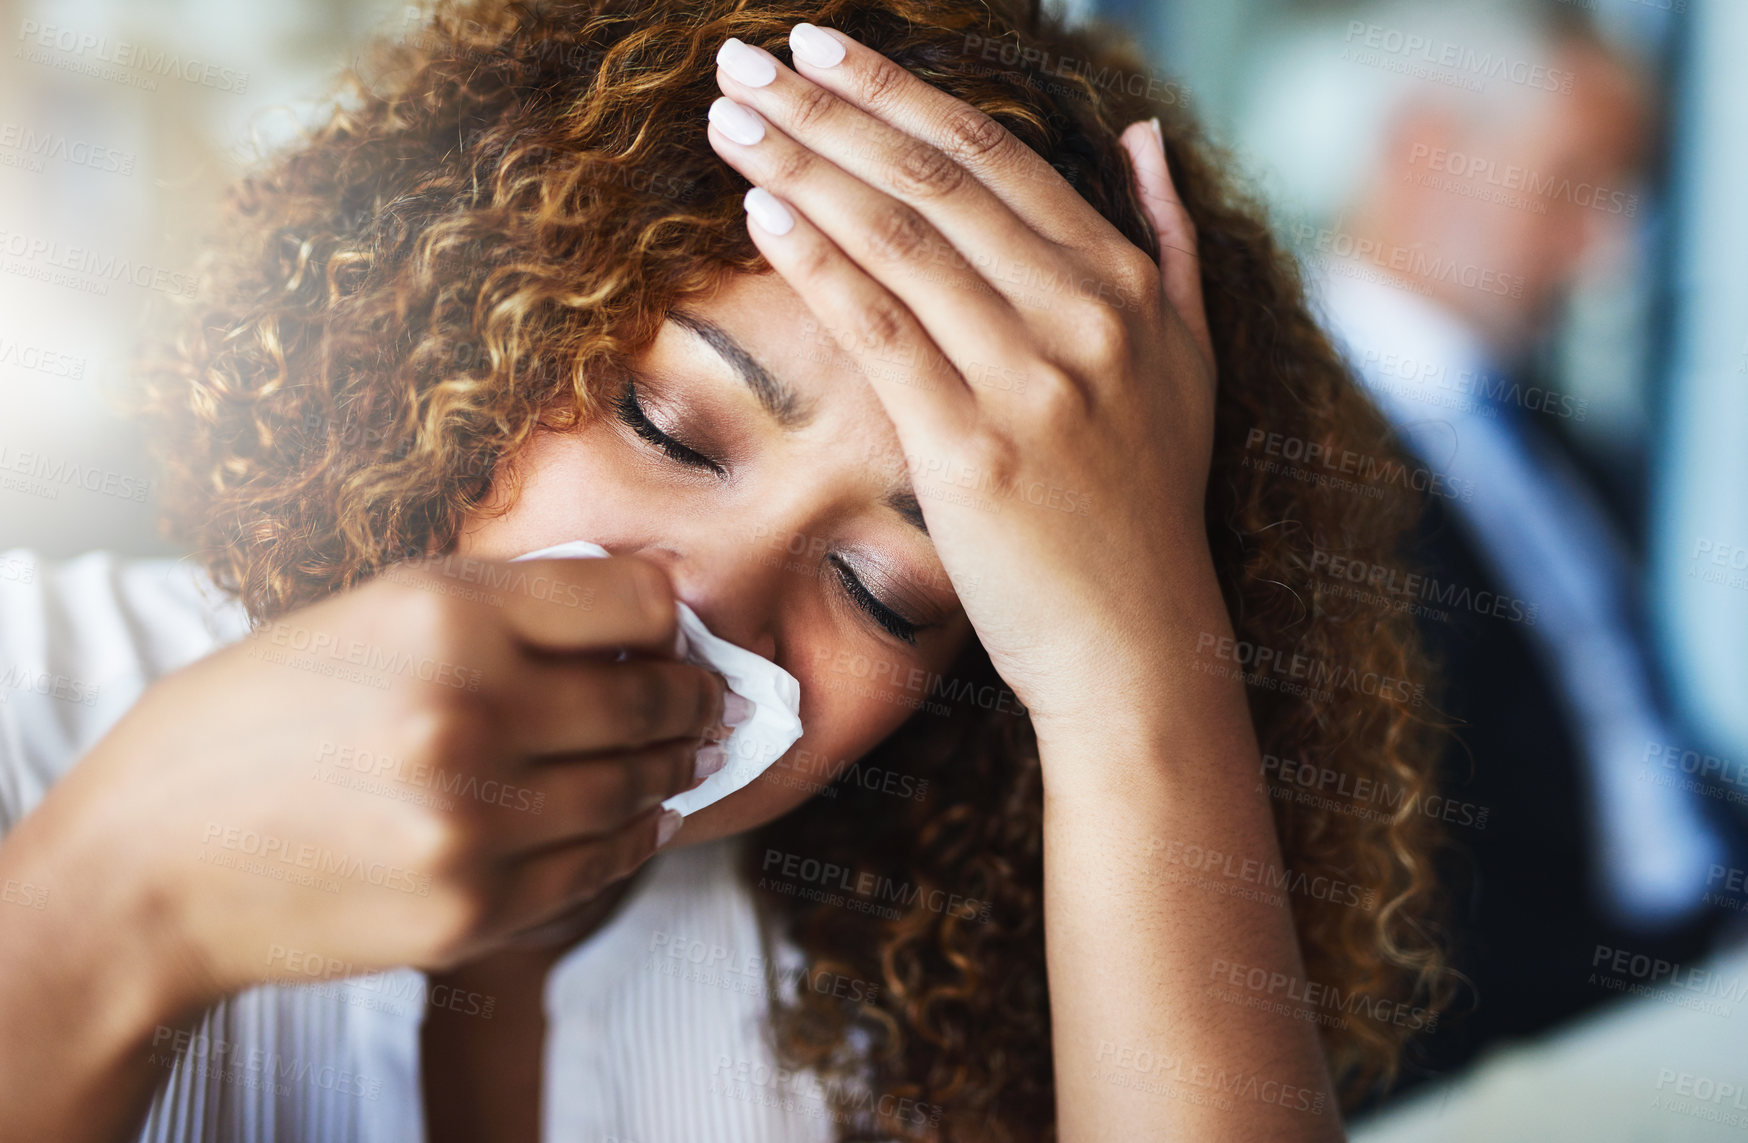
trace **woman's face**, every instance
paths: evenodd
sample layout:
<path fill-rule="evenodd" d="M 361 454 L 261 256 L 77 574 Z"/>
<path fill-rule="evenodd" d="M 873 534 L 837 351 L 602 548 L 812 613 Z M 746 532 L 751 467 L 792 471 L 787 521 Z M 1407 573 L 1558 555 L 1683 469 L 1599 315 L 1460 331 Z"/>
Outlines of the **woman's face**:
<path fill-rule="evenodd" d="M 670 574 L 678 598 L 694 609 L 713 632 L 778 663 L 800 681 L 803 737 L 754 783 L 687 818 L 677 843 L 695 843 L 752 828 L 790 810 L 890 733 L 922 702 L 966 641 L 969 627 L 922 522 L 893 427 L 860 371 L 779 276 L 735 275 L 711 297 L 686 304 L 633 364 L 633 382 L 618 400 L 571 432 L 541 432 L 515 460 L 521 490 L 507 514 L 476 519 L 460 540 L 459 554 L 502 560 L 576 538 L 655 561 Z M 508 490 L 501 473 L 493 499 Z"/>

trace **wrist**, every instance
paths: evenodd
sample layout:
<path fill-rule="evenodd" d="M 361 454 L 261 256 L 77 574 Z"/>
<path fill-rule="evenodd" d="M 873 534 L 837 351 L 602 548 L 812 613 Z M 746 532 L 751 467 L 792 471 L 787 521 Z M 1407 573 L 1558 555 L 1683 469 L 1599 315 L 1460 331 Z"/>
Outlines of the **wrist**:
<path fill-rule="evenodd" d="M 183 931 L 182 915 L 171 886 L 148 856 L 132 852 L 126 840 L 138 832 L 76 816 L 53 795 L 73 790 L 54 790 L 37 811 L 26 818 L 0 850 L 0 877 L 39 886 L 43 908 L 34 911 L 33 923 L 6 925 L 7 935 L 0 938 L 0 955 L 9 966 L 28 966 L 18 977 L 33 984 L 41 1002 L 59 1009 L 60 1026 L 77 1012 L 94 1051 L 134 1043 L 160 1026 L 180 1022 L 225 995 Z"/>

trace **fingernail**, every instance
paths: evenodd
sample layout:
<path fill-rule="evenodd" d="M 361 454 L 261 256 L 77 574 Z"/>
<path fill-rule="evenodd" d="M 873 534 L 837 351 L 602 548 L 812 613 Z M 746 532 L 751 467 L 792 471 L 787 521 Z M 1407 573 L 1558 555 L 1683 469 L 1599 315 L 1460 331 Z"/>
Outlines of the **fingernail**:
<path fill-rule="evenodd" d="M 783 203 L 769 192 L 759 187 L 752 187 L 743 198 L 744 208 L 755 223 L 762 229 L 775 236 L 786 234 L 792 229 L 794 221 L 793 215 Z"/>
<path fill-rule="evenodd" d="M 1153 117 L 1148 121 L 1152 131 L 1159 145 L 1162 156 L 1165 151 L 1162 128 L 1158 117 Z"/>
<path fill-rule="evenodd" d="M 660 849 L 671 839 L 679 829 L 683 820 L 683 815 L 677 810 L 668 809 L 663 812 L 658 822 L 656 840 L 656 848 Z"/>
<path fill-rule="evenodd" d="M 726 763 L 727 757 L 726 749 L 720 742 L 710 742 L 698 750 L 696 757 L 694 779 L 695 783 L 722 769 Z"/>
<path fill-rule="evenodd" d="M 737 727 L 751 717 L 755 709 L 755 705 L 752 701 L 737 693 L 730 692 L 725 696 L 723 724 L 731 728 Z"/>
<path fill-rule="evenodd" d="M 765 134 L 764 124 L 755 112 L 724 96 L 720 97 L 711 104 L 707 114 L 709 120 L 726 136 L 735 143 L 749 146 L 760 142 Z"/>
<path fill-rule="evenodd" d="M 771 83 L 777 75 L 774 61 L 768 54 L 735 38 L 729 38 L 720 48 L 716 57 L 716 63 L 736 81 L 749 87 L 762 87 Z"/>
<path fill-rule="evenodd" d="M 821 68 L 835 67 L 845 56 L 845 49 L 841 42 L 816 26 L 806 22 L 797 24 L 792 28 L 789 38 L 791 49 L 796 57 L 807 64 Z"/>
<path fill-rule="evenodd" d="M 689 649 L 688 641 L 683 629 L 676 631 L 673 654 L 676 659 L 684 660 L 687 656 Z"/>

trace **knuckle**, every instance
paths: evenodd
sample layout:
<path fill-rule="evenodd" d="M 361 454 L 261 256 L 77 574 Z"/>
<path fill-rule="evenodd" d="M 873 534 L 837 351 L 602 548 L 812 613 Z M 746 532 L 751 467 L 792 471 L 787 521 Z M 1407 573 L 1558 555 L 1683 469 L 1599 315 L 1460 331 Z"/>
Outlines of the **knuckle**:
<path fill-rule="evenodd" d="M 684 743 L 669 747 L 664 753 L 665 773 L 663 786 L 659 792 L 666 796 L 685 790 L 692 785 L 696 768 L 697 745 L 693 743 Z"/>
<path fill-rule="evenodd" d="M 620 708 L 626 732 L 634 739 L 642 741 L 658 737 L 664 728 L 669 700 L 669 687 L 666 680 L 655 670 L 640 668 L 625 671 L 620 699 Z"/>
<path fill-rule="evenodd" d="M 1000 148 L 1008 137 L 1006 130 L 990 116 L 969 106 L 953 109 L 941 128 L 948 154 L 960 161 L 975 161 L 985 158 Z"/>
<path fill-rule="evenodd" d="M 1007 489 L 1018 475 L 1020 462 L 1017 447 L 1007 436 L 990 432 L 976 433 L 966 444 L 967 456 L 976 470 L 987 478 L 996 489 Z"/>
<path fill-rule="evenodd" d="M 603 766 L 603 772 L 598 776 L 594 795 L 599 814 L 615 826 L 635 814 L 640 797 L 639 786 L 626 765 Z"/>
<path fill-rule="evenodd" d="M 918 198 L 930 198 L 946 196 L 959 188 L 967 176 L 966 170 L 945 153 L 925 143 L 915 142 L 903 147 L 893 166 L 894 189 L 904 196 Z"/>
<path fill-rule="evenodd" d="M 812 169 L 816 159 L 815 154 L 806 147 L 799 145 L 793 145 L 786 148 L 774 161 L 769 181 L 769 185 L 779 188 L 789 187 L 802 179 Z"/>
<path fill-rule="evenodd" d="M 829 242 L 804 242 L 804 249 L 797 257 L 797 276 L 804 280 L 816 280 L 826 278 L 837 265 L 837 252 Z"/>
<path fill-rule="evenodd" d="M 859 313 L 858 324 L 863 346 L 873 351 L 890 350 L 899 344 L 907 327 L 906 315 L 897 301 L 888 296 L 882 296 L 863 307 Z"/>
<path fill-rule="evenodd" d="M 501 729 L 495 708 L 479 694 L 453 688 L 434 688 L 422 691 L 401 710 L 397 719 L 396 736 L 404 756 L 440 768 L 456 763 L 468 765 L 486 753 Z"/>
<path fill-rule="evenodd" d="M 1126 358 L 1130 345 L 1130 333 L 1127 323 L 1113 307 L 1103 304 L 1094 304 L 1083 308 L 1073 321 L 1075 343 L 1096 363 L 1107 364 L 1118 362 Z"/>
<path fill-rule="evenodd" d="M 1149 257 L 1137 247 L 1126 245 L 1106 262 L 1117 285 L 1134 295 L 1145 295 L 1151 289 L 1161 290 L 1162 286 L 1159 264 Z"/>
<path fill-rule="evenodd" d="M 617 863 L 611 853 L 604 846 L 590 845 L 579 854 L 569 889 L 574 898 L 590 898 L 598 894 L 616 879 Z"/>
<path fill-rule="evenodd" d="M 665 634 L 677 625 L 676 596 L 672 582 L 661 568 L 644 559 L 628 558 L 619 562 L 626 580 L 627 591 L 643 618 L 657 635 Z"/>
<path fill-rule="evenodd" d="M 898 262 L 909 261 L 923 251 L 930 240 L 930 228 L 925 218 L 914 209 L 899 204 L 888 209 L 872 222 L 870 243 L 875 254 L 882 259 Z"/>
<path fill-rule="evenodd" d="M 803 132 L 830 117 L 839 104 L 837 97 L 827 89 L 806 83 L 794 96 L 790 114 L 791 123 L 796 132 Z"/>
<path fill-rule="evenodd" d="M 899 96 L 908 75 L 898 64 L 882 56 L 872 60 L 862 69 L 856 89 L 859 101 L 869 109 L 878 112 Z"/>
<path fill-rule="evenodd" d="M 432 942 L 442 957 L 454 956 L 476 942 L 490 924 L 495 896 L 482 881 L 453 881 L 436 886 L 431 894 Z"/>

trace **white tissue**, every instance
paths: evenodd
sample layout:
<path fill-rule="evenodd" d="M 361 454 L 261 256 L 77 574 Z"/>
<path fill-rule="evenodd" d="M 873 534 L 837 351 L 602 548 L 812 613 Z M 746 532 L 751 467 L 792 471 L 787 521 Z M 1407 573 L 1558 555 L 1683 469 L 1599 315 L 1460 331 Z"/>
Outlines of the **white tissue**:
<path fill-rule="evenodd" d="M 689 815 L 746 786 L 774 763 L 802 734 L 799 681 L 778 665 L 711 633 L 693 610 L 683 602 L 677 602 L 678 623 L 682 637 L 681 658 L 719 673 L 726 680 L 729 690 L 753 703 L 753 712 L 748 719 L 732 729 L 724 745 L 728 759 L 723 768 L 705 779 L 699 786 L 668 798 L 662 806 Z M 611 553 L 593 542 L 578 540 L 530 552 L 515 559 L 556 558 L 601 558 Z"/>

